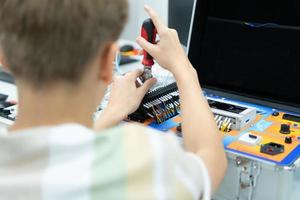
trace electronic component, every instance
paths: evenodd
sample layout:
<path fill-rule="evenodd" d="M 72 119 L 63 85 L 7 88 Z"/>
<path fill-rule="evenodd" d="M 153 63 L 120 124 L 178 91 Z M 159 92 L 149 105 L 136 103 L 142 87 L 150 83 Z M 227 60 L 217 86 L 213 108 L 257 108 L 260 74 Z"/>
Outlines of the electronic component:
<path fill-rule="evenodd" d="M 261 143 L 262 139 L 262 137 L 260 136 L 254 135 L 251 133 L 247 133 L 245 134 L 241 136 L 240 136 L 238 140 L 242 143 L 246 145 L 252 146 L 259 145 Z"/>
<path fill-rule="evenodd" d="M 288 136 L 286 137 L 285 138 L 285 143 L 288 144 L 292 144 L 292 137 Z"/>
<path fill-rule="evenodd" d="M 180 102 L 178 89 L 176 83 L 171 84 L 157 89 L 148 93 L 144 98 L 138 110 L 134 113 L 129 116 L 129 119 L 134 121 L 143 122 L 149 118 L 153 118 L 158 124 L 162 123 L 171 118 L 179 114 L 180 106 Z M 215 119 L 218 127 L 221 131 L 226 132 L 233 130 L 240 130 L 253 122 L 256 116 L 256 109 L 244 106 L 238 105 L 240 104 L 226 102 L 225 100 L 216 100 L 208 97 L 208 102 L 212 110 L 215 115 Z"/>
<path fill-rule="evenodd" d="M 240 130 L 249 125 L 255 120 L 256 116 L 256 109 L 240 105 L 236 103 L 229 102 L 225 100 L 216 100 L 210 97 L 208 97 L 208 102 L 215 116 L 215 119 L 217 123 L 219 129 L 224 132 L 227 132 L 231 130 Z"/>
<path fill-rule="evenodd" d="M 284 114 L 283 117 L 283 119 L 290 121 L 296 122 L 300 122 L 300 116 L 293 115 L 289 114 Z"/>
<path fill-rule="evenodd" d="M 6 99 L 8 98 L 4 98 L 2 102 L 0 99 L 0 124 L 2 124 L 6 126 L 9 125 L 9 126 L 13 124 L 16 118 L 17 112 L 17 107 L 16 103 L 12 102 L 7 102 Z"/>
<path fill-rule="evenodd" d="M 280 133 L 285 134 L 290 134 L 291 133 L 290 126 L 291 125 L 285 124 L 281 124 Z"/>
<path fill-rule="evenodd" d="M 5 102 L 7 100 L 8 96 L 9 95 L 0 94 L 0 102 Z"/>
<path fill-rule="evenodd" d="M 179 94 L 176 83 L 172 83 L 172 84 L 159 88 L 148 93 L 144 98 L 138 110 L 134 113 L 128 116 L 129 119 L 135 121 L 144 121 L 149 118 L 151 118 L 155 119 L 156 123 L 160 124 L 175 116 L 179 114 L 180 106 L 179 98 Z"/>
<path fill-rule="evenodd" d="M 276 117 L 280 115 L 280 113 L 276 111 L 275 110 L 272 114 L 272 116 Z"/>
<path fill-rule="evenodd" d="M 15 107 L 16 103 L 14 102 L 7 101 L 8 97 L 8 95 L 0 94 L 0 116 L 11 120 L 14 120 L 11 115 L 15 109 Z"/>
<path fill-rule="evenodd" d="M 224 132 L 228 132 L 232 130 L 232 127 L 233 123 L 231 118 L 218 115 L 215 115 L 215 120 L 220 131 Z"/>
<path fill-rule="evenodd" d="M 284 152 L 284 147 L 283 145 L 271 142 L 272 143 L 269 143 L 262 145 L 261 146 L 260 152 L 263 153 L 274 156 L 280 154 Z"/>
<path fill-rule="evenodd" d="M 6 119 L 14 121 L 16 118 L 16 105 L 8 102 L 5 102 L 5 106 L 6 105 L 4 108 L 0 108 L 0 117 L 6 118 Z"/>

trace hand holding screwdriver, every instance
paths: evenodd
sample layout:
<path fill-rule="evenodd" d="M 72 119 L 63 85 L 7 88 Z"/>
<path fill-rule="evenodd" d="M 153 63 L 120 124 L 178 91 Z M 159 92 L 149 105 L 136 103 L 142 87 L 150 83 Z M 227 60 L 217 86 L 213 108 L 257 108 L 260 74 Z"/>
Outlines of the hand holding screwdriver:
<path fill-rule="evenodd" d="M 154 23 L 160 38 L 160 40 L 157 44 L 153 44 L 140 37 L 137 40 L 138 44 L 155 58 L 156 61 L 163 67 L 173 73 L 176 80 L 180 95 L 180 101 L 182 124 L 183 137 L 185 149 L 197 155 L 205 164 L 208 170 L 211 179 L 212 187 L 212 191 L 215 191 L 218 187 L 222 180 L 226 171 L 227 161 L 222 142 L 221 141 L 221 135 L 217 127 L 210 108 L 202 92 L 197 75 L 197 73 L 188 59 L 181 45 L 176 31 L 167 27 L 162 21 L 154 10 L 150 6 L 145 6 L 146 11 L 150 16 Z"/>
<path fill-rule="evenodd" d="M 178 35 L 176 30 L 168 28 L 162 21 L 154 10 L 148 6 L 144 7 L 148 13 L 151 17 L 156 29 L 160 39 L 158 43 L 150 42 L 143 37 L 137 37 L 137 43 L 150 54 L 152 55 L 159 65 L 173 73 L 175 75 L 184 73 L 187 69 L 183 66 L 188 66 L 189 70 L 193 70 L 193 68 L 187 57 L 185 52 L 180 43 Z"/>

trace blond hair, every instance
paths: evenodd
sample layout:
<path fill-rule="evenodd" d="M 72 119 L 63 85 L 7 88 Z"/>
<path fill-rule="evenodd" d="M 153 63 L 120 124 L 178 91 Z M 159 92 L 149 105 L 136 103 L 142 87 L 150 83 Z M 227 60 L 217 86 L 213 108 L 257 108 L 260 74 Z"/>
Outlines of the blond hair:
<path fill-rule="evenodd" d="M 0 0 L 0 28 L 1 44 L 7 62 L 13 74 L 18 78 L 28 82 L 34 86 L 38 87 L 60 81 L 65 81 L 71 83 L 77 83 L 85 72 L 89 62 L 93 60 L 98 52 L 109 42 L 117 40 L 127 18 L 127 0 Z"/>

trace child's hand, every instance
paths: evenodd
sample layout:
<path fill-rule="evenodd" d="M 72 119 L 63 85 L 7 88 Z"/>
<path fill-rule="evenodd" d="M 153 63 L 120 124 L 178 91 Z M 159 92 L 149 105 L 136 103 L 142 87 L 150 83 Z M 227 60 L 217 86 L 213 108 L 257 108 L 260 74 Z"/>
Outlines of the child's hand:
<path fill-rule="evenodd" d="M 137 87 L 136 85 L 136 81 L 138 77 L 142 75 L 143 72 L 141 70 L 137 70 L 127 74 L 124 76 L 117 76 L 115 77 L 112 85 L 110 97 L 108 107 L 107 109 L 112 109 L 117 111 L 123 115 L 125 117 L 130 114 L 136 111 L 145 95 L 152 86 L 156 83 L 156 79 L 152 78 L 145 82 L 141 87 Z"/>
<path fill-rule="evenodd" d="M 110 97 L 108 105 L 103 112 L 98 120 L 94 123 L 94 129 L 97 131 L 109 128 L 115 126 L 123 120 L 130 114 L 136 111 L 145 95 L 152 86 L 156 83 L 156 79 L 154 78 L 147 80 L 142 86 L 138 87 L 136 85 L 136 81 L 139 76 L 143 73 L 140 69 L 127 74 L 124 76 L 119 76 L 115 77 L 112 85 Z"/>
<path fill-rule="evenodd" d="M 154 10 L 150 7 L 146 5 L 145 9 L 151 18 L 155 26 L 160 37 L 160 41 L 156 45 L 150 43 L 141 37 L 137 37 L 137 43 L 151 55 L 152 55 L 157 62 L 163 67 L 172 72 L 175 76 L 186 71 L 186 66 L 191 66 L 191 65 L 180 43 L 178 35 L 176 30 L 168 28 L 162 21 Z"/>

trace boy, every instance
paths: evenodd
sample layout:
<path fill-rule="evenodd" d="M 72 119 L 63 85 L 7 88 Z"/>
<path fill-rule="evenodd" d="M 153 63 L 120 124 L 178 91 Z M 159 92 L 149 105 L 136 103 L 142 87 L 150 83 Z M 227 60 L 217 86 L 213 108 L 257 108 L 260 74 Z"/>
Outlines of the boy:
<path fill-rule="evenodd" d="M 137 89 L 135 84 L 137 77 L 141 75 L 141 71 L 135 71 L 122 77 L 116 77 L 113 81 L 112 92 L 108 106 L 99 119 L 93 124 L 92 114 L 103 96 L 107 87 L 112 81 L 113 68 L 112 63 L 118 48 L 116 42 L 126 20 L 127 14 L 127 1 L 121 0 L 0 0 L 0 31 L 3 62 L 15 77 L 19 95 L 19 112 L 17 122 L 9 129 L 8 136 L 0 138 L 0 199 L 113 199 L 209 199 L 211 190 L 215 190 L 221 181 L 226 168 L 226 158 L 218 131 L 206 100 L 202 95 L 201 90 L 196 73 L 182 50 L 176 31 L 167 28 L 161 21 L 153 9 L 147 6 L 145 8 L 155 24 L 161 39 L 156 46 L 138 37 L 137 42 L 153 56 L 159 64 L 173 73 L 176 79 L 180 93 L 183 123 L 184 151 L 172 135 L 164 135 L 153 130 L 136 125 L 129 124 L 117 126 L 126 116 L 136 110 L 146 92 L 156 82 L 153 78 Z"/>

